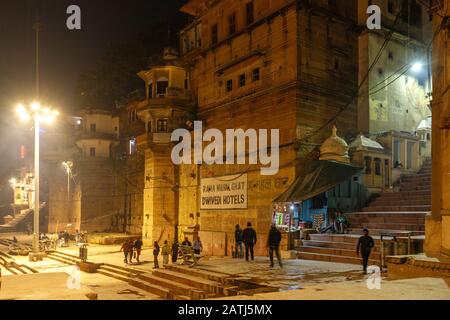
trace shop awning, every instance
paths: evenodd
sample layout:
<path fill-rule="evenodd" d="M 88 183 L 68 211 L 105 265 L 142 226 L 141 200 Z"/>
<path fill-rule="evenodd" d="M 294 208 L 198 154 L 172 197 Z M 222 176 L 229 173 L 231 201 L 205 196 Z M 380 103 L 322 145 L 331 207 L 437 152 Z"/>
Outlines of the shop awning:
<path fill-rule="evenodd" d="M 290 186 L 288 190 L 275 199 L 274 202 L 282 203 L 299 202 L 310 199 L 316 196 L 328 191 L 337 185 L 348 180 L 359 173 L 363 168 L 347 164 L 330 161 L 315 161 L 306 172 L 306 174 L 297 178 L 294 183 Z"/>

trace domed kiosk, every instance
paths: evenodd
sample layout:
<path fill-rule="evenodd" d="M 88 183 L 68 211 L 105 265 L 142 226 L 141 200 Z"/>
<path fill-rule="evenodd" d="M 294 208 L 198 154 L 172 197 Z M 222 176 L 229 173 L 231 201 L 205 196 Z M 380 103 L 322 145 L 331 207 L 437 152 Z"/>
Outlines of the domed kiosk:
<path fill-rule="evenodd" d="M 350 160 L 349 153 L 348 154 L 349 149 L 348 145 L 344 139 L 340 138 L 337 134 L 337 127 L 333 125 L 332 136 L 325 141 L 322 145 L 320 149 L 320 160 L 327 161 L 332 161 L 349 164 Z"/>

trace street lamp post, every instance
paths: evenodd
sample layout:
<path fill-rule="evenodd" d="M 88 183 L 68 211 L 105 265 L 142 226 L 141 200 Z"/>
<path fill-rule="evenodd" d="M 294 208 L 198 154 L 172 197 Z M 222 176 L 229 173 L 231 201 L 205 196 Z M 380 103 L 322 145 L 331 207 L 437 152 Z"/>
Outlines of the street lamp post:
<path fill-rule="evenodd" d="M 70 180 L 72 176 L 72 172 L 73 162 L 71 161 L 64 161 L 62 164 L 66 171 L 67 177 L 67 216 L 70 222 L 71 221 L 72 223 L 72 218 L 70 212 Z"/>
<path fill-rule="evenodd" d="M 40 249 L 39 246 L 39 213 L 40 209 L 39 186 L 39 179 L 40 175 L 39 171 L 40 161 L 40 126 L 42 121 L 50 125 L 59 114 L 56 110 L 52 110 L 50 107 L 42 108 L 38 102 L 33 102 L 28 109 L 23 105 L 18 105 L 16 111 L 22 121 L 27 121 L 33 118 L 34 120 L 35 142 L 35 148 L 34 167 L 35 171 L 34 176 L 34 187 L 35 191 L 34 202 L 34 222 L 33 245 L 33 255 L 36 260 L 39 260 Z"/>

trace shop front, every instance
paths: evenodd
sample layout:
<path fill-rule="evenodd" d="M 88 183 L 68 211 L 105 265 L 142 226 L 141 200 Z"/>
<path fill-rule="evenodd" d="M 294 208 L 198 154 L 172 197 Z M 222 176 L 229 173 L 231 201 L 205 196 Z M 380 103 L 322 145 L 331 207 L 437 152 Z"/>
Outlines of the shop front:
<path fill-rule="evenodd" d="M 290 188 L 273 202 L 273 222 L 283 234 L 282 250 L 291 250 L 296 247 L 302 238 L 306 238 L 309 233 L 320 232 L 320 229 L 330 224 L 336 211 L 349 212 L 357 210 L 366 202 L 364 189 L 360 182 L 360 173 L 362 168 L 347 164 L 330 161 L 319 160 L 312 163 L 306 174 L 297 178 Z"/>

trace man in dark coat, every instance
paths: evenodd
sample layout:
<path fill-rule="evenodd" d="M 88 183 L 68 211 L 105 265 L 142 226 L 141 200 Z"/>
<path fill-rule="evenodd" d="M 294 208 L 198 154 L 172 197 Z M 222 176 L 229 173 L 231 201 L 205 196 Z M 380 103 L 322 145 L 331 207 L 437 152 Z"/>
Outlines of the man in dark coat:
<path fill-rule="evenodd" d="M 237 226 L 236 224 L 235 233 L 235 258 L 237 258 L 242 259 L 244 255 L 243 254 L 243 231 L 238 224 Z"/>
<path fill-rule="evenodd" d="M 174 265 L 177 261 L 179 252 L 179 245 L 178 241 L 175 240 L 173 243 L 172 248 L 172 261 Z"/>
<path fill-rule="evenodd" d="M 279 248 L 281 240 L 282 239 L 281 232 L 277 229 L 275 225 L 272 225 L 272 226 L 269 232 L 268 238 L 268 242 L 267 247 L 269 248 L 269 252 L 271 267 L 272 269 L 274 266 L 274 258 L 273 256 L 275 251 L 280 267 L 283 268 L 280 252 Z"/>
<path fill-rule="evenodd" d="M 252 224 L 250 222 L 247 224 L 247 228 L 243 231 L 243 241 L 245 246 L 245 250 L 246 260 L 249 261 L 249 251 L 250 253 L 252 261 L 254 261 L 254 246 L 257 242 L 257 238 L 256 231 L 252 228 Z"/>
<path fill-rule="evenodd" d="M 357 254 L 358 256 L 361 251 L 361 255 L 363 260 L 363 268 L 364 274 L 367 274 L 367 269 L 368 263 L 372 248 L 374 247 L 374 243 L 373 238 L 369 236 L 369 231 L 368 229 L 363 229 L 364 234 L 365 235 L 361 237 L 358 242 L 357 249 Z"/>

